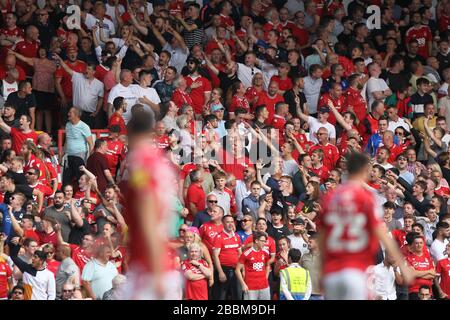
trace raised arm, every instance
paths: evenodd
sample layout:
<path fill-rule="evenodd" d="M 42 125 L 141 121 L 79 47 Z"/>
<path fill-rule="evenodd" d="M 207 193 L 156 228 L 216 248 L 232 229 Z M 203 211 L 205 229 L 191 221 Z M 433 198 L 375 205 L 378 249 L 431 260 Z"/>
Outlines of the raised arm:
<path fill-rule="evenodd" d="M 440 147 L 438 148 L 442 148 L 442 140 L 437 139 L 434 134 L 432 130 L 430 128 L 428 124 L 429 121 L 431 121 L 431 117 L 423 120 L 425 130 L 427 135 L 431 138 L 436 145 Z"/>
<path fill-rule="evenodd" d="M 299 118 L 306 122 L 308 122 L 309 118 L 309 116 L 303 113 L 302 109 L 301 111 L 301 106 L 300 99 L 297 95 L 295 98 L 295 99 L 297 115 Z"/>
<path fill-rule="evenodd" d="M 333 103 L 329 98 L 328 101 L 328 105 L 332 111 L 338 123 L 347 131 L 353 130 L 352 129 L 352 127 L 345 121 L 343 117 L 335 107 Z"/>
<path fill-rule="evenodd" d="M 217 76 L 219 74 L 219 70 L 215 67 L 206 55 L 205 56 L 205 60 L 208 68 Z"/>
<path fill-rule="evenodd" d="M 183 37 L 175 30 L 170 26 L 167 27 L 167 32 L 168 32 L 174 36 L 179 42 L 183 50 L 188 50 L 188 49 Z"/>
<path fill-rule="evenodd" d="M 54 53 L 53 56 L 54 58 L 58 60 L 60 64 L 67 73 L 71 76 L 73 76 L 74 72 L 64 61 L 58 54 Z"/>
<path fill-rule="evenodd" d="M 8 49 L 8 53 L 11 54 L 12 54 L 18 58 L 20 60 L 26 63 L 31 66 L 35 65 L 34 64 L 34 59 L 32 58 L 26 57 L 21 54 L 18 53 L 10 49 Z"/>
<path fill-rule="evenodd" d="M 70 213 L 71 219 L 75 224 L 76 227 L 81 228 L 83 225 L 83 220 L 78 209 L 79 208 L 76 208 L 74 199 L 72 199 L 70 205 L 71 203 L 70 209 Z"/>
<path fill-rule="evenodd" d="M 262 161 L 261 160 L 257 160 L 256 165 L 256 173 L 257 181 L 261 183 L 261 187 L 264 189 L 266 193 L 270 193 L 272 190 L 271 188 L 264 183 L 261 175 L 261 171 L 263 167 Z"/>
<path fill-rule="evenodd" d="M 128 11 L 130 15 L 132 24 L 138 31 L 140 33 L 147 37 L 148 34 L 148 29 L 140 24 L 137 20 L 133 12 L 129 11 Z M 164 45 L 158 37 L 155 31 L 153 30 L 156 29 L 152 24 L 151 27 L 153 31 L 153 32 L 158 39 L 161 43 L 161 45 Z M 158 32 L 160 36 L 162 35 Z"/>

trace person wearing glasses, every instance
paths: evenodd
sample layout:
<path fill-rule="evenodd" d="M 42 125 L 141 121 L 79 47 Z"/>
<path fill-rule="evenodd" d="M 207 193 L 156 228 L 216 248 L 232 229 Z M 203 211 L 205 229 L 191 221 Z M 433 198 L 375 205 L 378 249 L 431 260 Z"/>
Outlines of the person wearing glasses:
<path fill-rule="evenodd" d="M 265 247 L 268 237 L 267 233 L 260 231 L 254 232 L 253 242 L 251 247 L 246 249 L 240 256 L 235 271 L 237 277 L 242 287 L 242 290 L 244 294 L 244 300 L 270 300 L 270 289 L 268 280 L 268 276 L 270 271 L 270 263 L 272 260 L 269 253 Z M 241 273 L 244 268 L 245 276 Z"/>
<path fill-rule="evenodd" d="M 237 231 L 237 233 L 241 240 L 241 243 L 244 243 L 247 239 L 249 237 L 253 234 L 254 224 L 254 220 L 253 215 L 249 214 L 245 214 L 240 222 L 241 224 L 241 230 Z"/>
<path fill-rule="evenodd" d="M 55 247 L 52 243 L 48 243 L 43 246 L 42 247 L 42 251 L 46 253 L 48 257 L 46 261 L 47 269 L 53 273 L 56 276 L 57 271 L 61 263 L 61 261 L 55 259 Z"/>
<path fill-rule="evenodd" d="M 195 216 L 192 226 L 198 228 L 199 228 L 205 223 L 210 221 L 211 220 L 212 212 L 213 208 L 218 205 L 218 200 L 216 195 L 212 193 L 211 193 L 207 196 L 206 201 L 206 209 L 197 213 Z"/>
<path fill-rule="evenodd" d="M 63 285 L 62 291 L 62 295 L 60 299 L 61 300 L 75 300 L 76 298 L 76 291 L 77 291 L 75 287 L 72 283 L 68 282 Z"/>
<path fill-rule="evenodd" d="M 24 300 L 24 293 L 25 291 L 22 285 L 16 285 L 12 290 L 10 297 L 10 300 Z"/>

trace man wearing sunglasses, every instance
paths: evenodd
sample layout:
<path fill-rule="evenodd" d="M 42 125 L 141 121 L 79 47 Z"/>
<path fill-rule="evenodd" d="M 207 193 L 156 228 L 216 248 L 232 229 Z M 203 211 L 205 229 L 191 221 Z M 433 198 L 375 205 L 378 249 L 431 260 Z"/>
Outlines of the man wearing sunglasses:
<path fill-rule="evenodd" d="M 192 226 L 198 228 L 199 228 L 205 223 L 211 221 L 212 211 L 217 204 L 218 204 L 218 200 L 215 194 L 210 194 L 207 196 L 206 203 L 206 209 L 202 211 L 198 212 L 194 219 Z"/>

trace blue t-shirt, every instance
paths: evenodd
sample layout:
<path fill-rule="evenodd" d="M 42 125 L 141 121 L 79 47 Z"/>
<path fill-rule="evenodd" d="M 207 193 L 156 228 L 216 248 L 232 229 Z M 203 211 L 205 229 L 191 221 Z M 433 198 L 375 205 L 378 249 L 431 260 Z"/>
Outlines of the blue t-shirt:
<path fill-rule="evenodd" d="M 67 155 L 78 155 L 83 154 L 83 155 L 87 154 L 88 150 L 88 145 L 86 139 L 92 135 L 91 131 L 88 125 L 82 121 L 80 121 L 75 125 L 70 122 L 67 122 L 66 127 L 66 151 Z"/>

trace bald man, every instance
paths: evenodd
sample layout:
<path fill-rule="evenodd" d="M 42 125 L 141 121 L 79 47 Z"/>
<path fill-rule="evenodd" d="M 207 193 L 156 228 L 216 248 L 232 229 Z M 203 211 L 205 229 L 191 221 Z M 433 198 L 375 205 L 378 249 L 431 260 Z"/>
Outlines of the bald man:
<path fill-rule="evenodd" d="M 59 245 L 56 250 L 56 259 L 62 262 L 61 263 L 56 274 L 56 298 L 61 301 L 63 294 L 63 288 L 64 284 L 68 282 L 74 284 L 75 289 L 80 287 L 80 270 L 71 257 L 71 248 L 67 245 Z"/>

